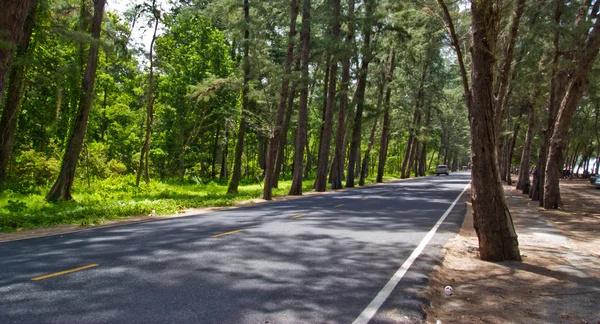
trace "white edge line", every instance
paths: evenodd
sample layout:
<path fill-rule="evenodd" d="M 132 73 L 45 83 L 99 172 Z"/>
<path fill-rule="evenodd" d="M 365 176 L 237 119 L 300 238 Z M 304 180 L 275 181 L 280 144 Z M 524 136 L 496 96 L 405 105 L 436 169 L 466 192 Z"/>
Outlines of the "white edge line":
<path fill-rule="evenodd" d="M 392 292 L 414 262 L 419 256 L 429 242 L 433 237 L 438 229 L 457 203 L 464 193 L 469 187 L 471 182 L 469 182 L 463 190 L 424 238 L 408 258 L 401 266 L 388 282 L 371 302 L 356 319 L 352 324 L 366 324 L 370 321 Z"/>

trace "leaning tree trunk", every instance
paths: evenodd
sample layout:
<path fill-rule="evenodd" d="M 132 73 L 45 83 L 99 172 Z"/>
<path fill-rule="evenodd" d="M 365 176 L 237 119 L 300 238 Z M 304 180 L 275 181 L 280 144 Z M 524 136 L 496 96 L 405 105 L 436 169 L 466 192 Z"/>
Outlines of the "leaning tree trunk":
<path fill-rule="evenodd" d="M 380 150 L 379 155 L 377 175 L 376 182 L 380 183 L 383 182 L 383 178 L 384 174 L 388 148 L 390 131 L 390 110 L 391 88 L 392 88 L 391 83 L 393 78 L 393 74 L 395 67 L 395 57 L 397 51 L 393 50 L 390 62 L 389 71 L 387 78 L 387 87 L 385 100 L 384 107 L 384 114 L 382 132 L 380 143 Z"/>
<path fill-rule="evenodd" d="M 498 168 L 495 129 L 493 93 L 493 76 L 495 40 L 490 29 L 491 23 L 497 15 L 493 8 L 493 2 L 475 1 L 472 4 L 472 100 L 469 111 L 471 132 L 472 180 L 472 203 L 474 215 L 474 225 L 479 241 L 480 259 L 489 261 L 521 260 L 516 232 L 507 206 Z"/>
<path fill-rule="evenodd" d="M 328 86 L 327 103 L 325 111 L 325 116 L 322 135 L 318 155 L 318 163 L 316 173 L 316 178 L 314 186 L 316 191 L 325 191 L 327 183 L 327 168 L 329 164 L 329 160 L 331 141 L 333 119 L 335 104 L 338 61 L 336 54 L 338 51 L 335 45 L 331 60 L 329 70 L 329 79 Z M 340 33 L 340 0 L 333 0 L 332 3 L 333 7 L 332 28 L 331 36 L 336 44 Z"/>
<path fill-rule="evenodd" d="M 591 31 L 582 53 L 577 62 L 577 66 L 566 94 L 560 106 L 553 134 L 552 135 L 545 173 L 544 198 L 544 209 L 557 208 L 562 205 L 559 188 L 559 180 L 562 172 L 561 163 L 567 140 L 567 134 L 576 109 L 588 83 L 588 75 L 593 66 L 600 47 L 600 19 L 596 19 L 594 26 Z"/>
<path fill-rule="evenodd" d="M 296 137 L 296 147 L 294 161 L 294 168 L 292 184 L 289 193 L 291 195 L 302 195 L 302 177 L 304 150 L 307 134 L 307 125 L 308 113 L 307 109 L 308 97 L 309 60 L 310 48 L 310 12 L 311 0 L 303 0 L 302 23 L 301 31 L 302 53 L 302 64 L 301 69 L 302 75 L 299 104 L 298 117 L 298 125 Z"/>
<path fill-rule="evenodd" d="M 0 105 L 2 102 L 6 80 L 13 60 L 14 53 L 23 36 L 24 30 L 24 25 L 32 4 L 33 0 L 7 0 L 2 2 L 2 9 L 0 12 L 0 36 L 0 64 Z"/>
<path fill-rule="evenodd" d="M 7 90 L 5 106 L 0 119 L 0 189 L 6 179 L 6 170 L 9 163 L 14 139 L 14 135 L 16 128 L 19 109 L 22 96 L 22 90 L 25 73 L 25 64 L 19 64 L 10 68 L 9 85 Z M 25 24 L 23 36 L 17 48 L 17 56 L 22 58 L 27 56 L 29 52 L 28 50 L 35 23 L 35 17 L 38 5 L 38 0 L 33 0 L 30 11 Z M 0 102 L 3 93 L 0 90 Z"/>
<path fill-rule="evenodd" d="M 296 0 L 291 0 L 290 10 L 291 16 L 290 26 L 288 40 L 288 46 L 280 94 L 280 98 L 275 125 L 272 135 L 269 142 L 269 148 L 265 176 L 263 198 L 266 200 L 272 200 L 272 187 L 274 183 L 274 178 L 278 178 L 278 174 L 274 174 L 279 141 L 281 136 L 281 131 L 283 124 L 286 105 L 288 97 L 289 78 L 292 66 L 294 50 L 294 39 L 296 32 L 296 21 L 299 9 Z"/>
<path fill-rule="evenodd" d="M 249 26 L 250 22 L 249 9 L 250 9 L 249 0 L 244 0 L 244 18 L 245 22 L 244 33 L 244 42 L 243 49 L 244 53 L 243 62 L 243 71 L 242 104 L 240 122 L 237 141 L 235 150 L 234 165 L 231 179 L 230 180 L 227 193 L 232 194 L 238 194 L 238 188 L 241 177 L 241 170 L 242 158 L 244 147 L 244 140 L 246 125 L 246 117 L 248 108 L 249 100 L 248 96 L 249 92 L 249 82 L 250 68 L 249 53 L 250 35 Z"/>
<path fill-rule="evenodd" d="M 72 200 L 71 190 L 74 180 L 77 164 L 87 129 L 87 123 L 92 105 L 93 100 L 94 88 L 98 63 L 99 41 L 104 10 L 106 0 L 97 0 L 95 4 L 93 21 L 91 31 L 91 35 L 94 40 L 90 44 L 90 48 L 87 65 L 82 83 L 82 93 L 79 100 L 78 111 L 76 118 L 73 121 L 71 132 L 67 144 L 58 178 L 49 192 L 46 196 L 46 200 L 51 201 L 55 201 L 59 199 L 68 200 Z"/>
<path fill-rule="evenodd" d="M 335 148 L 333 162 L 331 167 L 332 169 L 331 177 L 332 189 L 341 189 L 342 185 L 344 165 L 345 146 L 346 122 L 345 124 L 346 110 L 348 102 L 348 91 L 350 79 L 350 56 L 346 53 L 342 60 L 342 72 L 340 88 L 340 100 L 338 112 L 338 120 L 335 141 Z M 348 29 L 346 34 L 345 45 L 349 48 L 353 41 L 354 37 L 354 12 L 355 0 L 349 0 L 348 5 Z"/>

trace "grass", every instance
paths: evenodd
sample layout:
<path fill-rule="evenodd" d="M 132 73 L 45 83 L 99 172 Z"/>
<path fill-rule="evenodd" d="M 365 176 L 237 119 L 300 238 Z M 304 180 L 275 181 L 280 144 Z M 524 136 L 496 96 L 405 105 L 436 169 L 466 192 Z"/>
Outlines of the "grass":
<path fill-rule="evenodd" d="M 9 232 L 55 226 L 64 224 L 99 225 L 108 220 L 149 214 L 168 215 L 190 208 L 231 206 L 238 202 L 262 197 L 263 185 L 255 183 L 240 183 L 238 194 L 227 194 L 227 182 L 218 182 L 200 183 L 179 181 L 153 182 L 135 187 L 133 176 L 123 176 L 92 182 L 89 188 L 83 180 L 76 182 L 73 191 L 74 201 L 64 201 L 52 204 L 43 199 L 49 188 L 40 188 L 38 193 L 25 195 L 7 190 L 0 194 L 0 232 Z M 279 189 L 273 189 L 273 197 L 287 195 L 292 180 L 279 181 Z M 313 179 L 303 181 L 303 192 L 312 191 Z M 376 178 L 366 178 L 366 184 L 374 183 Z M 384 177 L 385 180 L 395 179 L 391 177 Z"/>

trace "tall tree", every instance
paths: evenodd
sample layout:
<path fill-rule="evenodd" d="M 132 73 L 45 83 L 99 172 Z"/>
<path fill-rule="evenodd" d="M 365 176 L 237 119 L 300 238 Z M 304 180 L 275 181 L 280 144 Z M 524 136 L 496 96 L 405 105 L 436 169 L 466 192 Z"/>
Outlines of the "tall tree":
<path fill-rule="evenodd" d="M 354 187 L 355 173 L 355 168 L 359 167 L 360 149 L 362 120 L 365 103 L 365 95 L 367 84 L 367 79 L 370 61 L 372 60 L 373 56 L 371 45 L 371 36 L 373 30 L 374 14 L 376 4 L 376 0 L 366 0 L 365 7 L 365 20 L 363 24 L 362 32 L 364 36 L 364 41 L 362 57 L 359 73 L 355 97 L 353 100 L 356 106 L 354 117 L 349 153 L 347 176 L 345 187 Z"/>
<path fill-rule="evenodd" d="M 150 9 L 154 19 L 154 29 L 149 50 L 149 72 L 147 100 L 146 125 L 145 136 L 140 156 L 140 161 L 136 179 L 136 186 L 139 186 L 141 176 L 143 172 L 144 174 L 146 184 L 150 182 L 149 169 L 149 159 L 150 143 L 154 114 L 153 110 L 155 99 L 156 99 L 154 91 L 154 61 L 153 57 L 154 51 L 154 46 L 160 18 L 160 12 L 156 6 L 156 0 L 153 0 Z"/>
<path fill-rule="evenodd" d="M 333 119 L 335 104 L 338 63 L 338 59 L 336 55 L 338 51 L 338 40 L 340 33 L 340 0 L 332 0 L 333 12 L 331 26 L 331 36 L 334 43 L 331 60 L 329 68 L 329 76 L 327 102 L 325 112 L 325 116 L 322 135 L 320 139 L 321 145 L 319 146 L 318 161 L 315 184 L 314 186 L 316 191 L 324 191 L 326 190 L 329 160 L 331 141 Z"/>
<path fill-rule="evenodd" d="M 25 74 L 25 64 L 21 64 L 11 66 L 9 78 L 9 84 L 6 97 L 5 106 L 0 119 L 0 189 L 6 179 L 6 170 L 9 163 L 13 144 L 15 131 L 17 123 L 17 118 L 23 91 L 22 91 Z M 30 11 L 25 23 L 23 36 L 17 48 L 16 56 L 24 59 L 28 54 L 28 50 L 35 23 L 35 18 L 38 5 L 38 0 L 33 0 Z"/>
<path fill-rule="evenodd" d="M 383 178 L 387 156 L 388 146 L 389 145 L 390 127 L 391 122 L 390 117 L 390 109 L 391 91 L 392 87 L 391 84 L 395 67 L 395 62 L 396 52 L 397 51 L 393 50 L 388 70 L 387 81 L 387 88 L 385 97 L 384 110 L 383 124 L 380 142 L 380 150 L 379 155 L 377 175 L 376 182 L 383 182 Z"/>
<path fill-rule="evenodd" d="M 274 174 L 278 148 L 283 149 L 283 147 L 279 147 L 282 126 L 283 126 L 286 103 L 288 98 L 289 78 L 290 77 L 294 53 L 294 39 L 296 32 L 296 22 L 299 9 L 298 8 L 297 0 L 291 0 L 290 9 L 290 24 L 288 40 L 288 45 L 282 82 L 280 93 L 280 99 L 277 112 L 275 126 L 269 142 L 269 148 L 266 167 L 265 176 L 263 198 L 266 200 L 271 200 L 272 196 L 272 187 L 274 182 L 273 178 L 279 176 L 279 174 Z"/>
<path fill-rule="evenodd" d="M 8 74 L 13 60 L 14 53 L 23 36 L 24 30 L 24 25 L 32 4 L 33 0 L 5 0 L 2 5 L 3 8 L 0 14 L 0 105 L 2 102 L 6 79 Z"/>
<path fill-rule="evenodd" d="M 227 193 L 238 193 L 238 188 L 241 177 L 241 170 L 242 156 L 244 148 L 244 139 L 246 128 L 246 119 L 249 103 L 249 91 L 250 69 L 249 47 L 250 45 L 250 7 L 249 0 L 244 0 L 244 28 L 243 59 L 243 74 L 242 97 L 242 105 L 238 133 L 237 144 L 236 142 L 234 165 L 231 179 L 230 180 Z"/>
<path fill-rule="evenodd" d="M 292 184 L 289 193 L 291 195 L 302 195 L 302 175 L 304 155 L 304 147 L 306 143 L 307 125 L 308 112 L 307 109 L 308 99 L 309 67 L 311 19 L 311 0 L 303 0 L 302 20 L 301 35 L 302 51 L 301 55 L 302 59 L 301 66 L 302 79 L 301 83 L 298 116 L 298 122 L 295 154 L 294 161 L 294 167 Z"/>
<path fill-rule="evenodd" d="M 82 91 L 79 101 L 77 117 L 73 120 L 71 130 L 63 158 L 60 172 L 56 181 L 46 196 L 46 200 L 51 201 L 72 199 L 71 190 L 74 180 L 77 164 L 86 134 L 90 112 L 92 105 L 94 94 L 94 86 L 97 72 L 99 48 L 99 41 L 106 0 L 96 0 L 94 7 L 94 13 L 91 31 L 91 35 L 93 40 L 90 44 L 87 64 L 82 84 Z"/>
<path fill-rule="evenodd" d="M 342 72 L 340 88 L 340 100 L 338 112 L 338 117 L 335 141 L 335 146 L 333 162 L 331 167 L 332 169 L 331 175 L 332 189 L 341 189 L 344 169 L 345 142 L 346 126 L 347 128 L 346 117 L 346 112 L 348 101 L 348 91 L 350 80 L 350 50 L 353 44 L 354 34 L 354 16 L 355 0 L 349 0 L 347 12 L 347 28 L 344 46 L 345 51 L 342 61 Z"/>
<path fill-rule="evenodd" d="M 593 27 L 589 32 L 580 56 L 576 58 L 575 64 L 575 70 L 573 74 L 565 96 L 561 103 L 558 113 L 556 122 L 551 139 L 547 163 L 545 173 L 544 198 L 544 208 L 547 209 L 557 208 L 562 205 L 560 197 L 559 182 L 562 172 L 562 164 L 567 144 L 567 135 L 573 116 L 588 83 L 588 76 L 593 66 L 600 48 L 600 21 L 597 17 L 599 0 L 597 0 L 592 7 L 591 19 L 595 19 Z"/>
<path fill-rule="evenodd" d="M 443 0 L 437 0 L 442 9 L 452 42 L 459 60 L 460 75 L 463 82 L 465 102 L 469 112 L 469 120 L 471 129 L 472 197 L 474 224 L 479 241 L 480 259 L 489 261 L 521 260 L 516 232 L 506 202 L 498 168 L 493 95 L 493 82 L 494 52 L 496 43 L 494 25 L 498 18 L 498 11 L 494 10 L 493 3 L 489 1 L 473 1 L 471 5 L 472 23 L 471 27 L 472 33 L 471 53 L 472 59 L 472 89 L 470 89 L 462 57 L 459 40 L 456 34 L 449 11 Z"/>

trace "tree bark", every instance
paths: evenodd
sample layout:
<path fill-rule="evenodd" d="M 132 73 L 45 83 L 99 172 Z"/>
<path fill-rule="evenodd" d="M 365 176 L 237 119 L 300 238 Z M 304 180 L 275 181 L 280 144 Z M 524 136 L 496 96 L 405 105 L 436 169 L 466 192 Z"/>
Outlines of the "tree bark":
<path fill-rule="evenodd" d="M 6 96 L 5 106 L 0 119 L 0 189 L 6 180 L 6 170 L 8 166 L 12 149 L 22 95 L 23 82 L 25 75 L 25 64 L 21 64 L 11 66 L 9 76 L 9 83 Z M 25 23 L 22 39 L 18 45 L 16 56 L 24 58 L 29 54 L 28 50 L 35 23 L 35 18 L 38 5 L 38 0 L 33 0 L 30 11 Z M 0 90 L 0 98 L 4 92 Z"/>
<path fill-rule="evenodd" d="M 529 111 L 528 122 L 528 127 L 526 136 L 525 141 L 523 145 L 523 149 L 519 171 L 519 178 L 517 184 L 516 189 L 521 190 L 523 194 L 529 194 L 530 189 L 531 185 L 530 178 L 530 167 L 531 149 L 533 140 L 535 125 L 535 104 L 538 94 L 537 89 L 534 84 L 534 89 L 532 94 L 532 98 L 528 104 Z"/>
<path fill-rule="evenodd" d="M 325 191 L 327 183 L 327 168 L 329 164 L 329 159 L 330 151 L 334 110 L 335 106 L 336 88 L 338 61 L 336 54 L 338 50 L 337 46 L 334 46 L 334 50 L 332 54 L 329 70 L 329 76 L 327 102 L 325 112 L 325 116 L 321 140 L 321 144 L 319 148 L 317 169 L 316 174 L 316 178 L 314 186 L 316 191 Z M 332 28 L 331 34 L 333 41 L 337 43 L 340 33 L 340 0 L 333 0 L 332 3 L 333 7 Z"/>
<path fill-rule="evenodd" d="M 280 141 L 286 105 L 288 97 L 289 79 L 291 72 L 295 44 L 294 42 L 294 38 L 296 34 L 296 22 L 299 9 L 296 0 L 291 0 L 290 9 L 290 16 L 291 14 L 287 52 L 280 94 L 280 99 L 278 107 L 275 125 L 272 135 L 269 142 L 269 149 L 267 157 L 267 165 L 265 174 L 263 199 L 268 200 L 272 200 L 272 187 L 280 174 L 273 174 L 276 169 L 276 162 L 278 147 Z"/>
<path fill-rule="evenodd" d="M 296 93 L 297 81 L 293 81 L 292 84 L 291 89 L 288 96 L 287 103 L 286 114 L 284 122 L 282 127 L 282 131 L 279 144 L 278 145 L 278 154 L 276 162 L 275 172 L 275 176 L 273 178 L 273 188 L 278 188 L 278 182 L 284 161 L 286 160 L 285 151 L 286 151 L 287 137 L 290 125 L 291 118 L 293 111 L 294 101 Z M 300 72 L 300 59 L 299 55 L 297 61 L 296 59 L 295 71 Z"/>
<path fill-rule="evenodd" d="M 302 75 L 299 104 L 298 117 L 298 126 L 296 138 L 296 147 L 294 161 L 294 168 L 292 184 L 289 193 L 291 195 L 302 195 L 302 175 L 304 155 L 304 147 L 306 143 L 308 111 L 307 110 L 308 92 L 309 72 L 308 74 L 310 47 L 310 12 L 311 0 L 303 0 L 302 21 L 301 33 L 302 51 L 301 55 L 302 59 L 301 69 Z"/>
<path fill-rule="evenodd" d="M 331 167 L 332 169 L 331 182 L 332 189 L 341 189 L 344 169 L 345 142 L 346 126 L 345 120 L 348 101 L 348 91 L 350 80 L 350 55 L 346 53 L 342 60 L 342 72 L 340 88 L 340 100 L 338 112 L 338 120 L 335 141 L 335 148 L 333 162 Z M 351 47 L 354 37 L 354 14 L 355 0 L 348 0 L 348 29 L 346 34 L 345 45 L 347 49 Z"/>
<path fill-rule="evenodd" d="M 429 103 L 427 106 L 423 137 L 422 149 L 421 149 L 419 162 L 418 167 L 418 176 L 425 176 L 426 172 L 425 165 L 426 167 L 427 147 L 427 138 L 429 134 L 429 128 L 431 121 L 431 106 Z"/>
<path fill-rule="evenodd" d="M 149 75 L 149 82 L 147 98 L 146 130 L 145 137 L 141 152 L 138 172 L 136 178 L 136 186 L 139 186 L 141 176 L 143 171 L 145 176 L 145 182 L 150 183 L 149 170 L 149 152 L 153 119 L 153 105 L 155 100 L 154 89 L 154 72 L 153 49 L 156 38 L 157 29 L 160 17 L 160 14 L 156 8 L 155 0 L 153 0 L 152 5 L 153 14 L 155 19 L 155 26 L 150 46 L 149 57 L 150 64 Z"/>
<path fill-rule="evenodd" d="M 364 108 L 365 94 L 369 64 L 372 57 L 371 48 L 371 39 L 372 27 L 366 22 L 363 30 L 364 40 L 364 50 L 359 75 L 359 80 L 357 85 L 356 102 L 356 109 L 354 117 L 352 136 L 350 146 L 349 158 L 346 182 L 345 187 L 354 187 L 355 170 L 360 153 L 359 149 L 361 138 L 362 115 Z M 365 7 L 365 16 L 368 20 L 372 16 L 375 8 L 375 4 L 374 0 L 366 0 Z"/>
<path fill-rule="evenodd" d="M 368 146 L 363 159 L 362 164 L 359 181 L 359 186 L 364 186 L 366 177 L 368 176 L 368 170 L 370 159 L 370 154 L 373 146 L 377 124 L 377 118 L 374 118 L 373 124 L 371 130 L 369 138 Z"/>
<path fill-rule="evenodd" d="M 71 132 L 68 140 L 59 175 L 52 188 L 46 196 L 46 200 L 51 201 L 72 199 L 71 190 L 74 180 L 77 164 L 87 129 L 87 123 L 92 105 L 93 101 L 94 87 L 98 63 L 99 43 L 102 22 L 106 0 L 97 0 L 95 3 L 93 21 L 91 31 L 91 35 L 94 41 L 90 43 L 90 48 L 88 56 L 88 60 L 82 84 L 82 92 L 79 101 L 79 105 L 77 116 L 73 122 Z"/>
<path fill-rule="evenodd" d="M 596 19 L 594 26 L 591 31 L 581 54 L 576 63 L 576 68 L 566 94 L 561 103 L 551 140 L 547 163 L 545 173 L 544 198 L 544 208 L 547 209 L 557 208 L 562 205 L 559 187 L 559 180 L 562 173 L 561 163 L 564 151 L 566 149 L 567 135 L 573 116 L 587 85 L 589 73 L 593 66 L 600 47 L 600 19 Z"/>
<path fill-rule="evenodd" d="M 24 26 L 32 5 L 33 0 L 6 0 L 2 5 L 2 11 L 0 11 L 0 31 L 4 31 L 0 36 L 0 40 L 3 44 L 0 47 L 0 105 L 2 103 L 6 80 L 12 64 L 14 53 L 24 34 Z"/>
<path fill-rule="evenodd" d="M 376 182 L 380 183 L 383 182 L 383 178 L 385 170 L 389 140 L 390 130 L 390 112 L 391 88 L 391 83 L 393 79 L 393 75 L 395 67 L 395 60 L 396 52 L 397 51 L 393 50 L 390 62 L 389 71 L 387 78 L 387 86 L 385 98 L 383 123 L 382 132 L 380 143 L 380 150 L 379 155 L 377 175 Z"/>
<path fill-rule="evenodd" d="M 513 55 L 515 46 L 521 17 L 525 7 L 525 0 L 517 0 L 513 21 L 510 30 L 508 44 L 504 56 L 504 60 L 502 68 L 500 72 L 499 89 L 494 107 L 495 121 L 496 131 L 497 129 L 496 137 L 499 138 L 502 120 L 502 117 L 504 113 L 505 99 L 508 93 L 507 88 L 508 90 L 509 77 L 513 59 Z"/>
<path fill-rule="evenodd" d="M 230 180 L 227 193 L 232 194 L 238 194 L 238 188 L 241 177 L 241 170 L 242 158 L 244 147 L 244 139 L 246 127 L 246 117 L 248 108 L 249 100 L 248 96 L 249 92 L 250 63 L 249 56 L 250 32 L 250 17 L 249 13 L 250 7 L 249 0 L 244 0 L 244 18 L 245 22 L 244 31 L 244 40 L 243 49 L 244 53 L 243 60 L 243 72 L 242 105 L 240 121 L 235 152 L 234 165 L 231 179 Z"/>
<path fill-rule="evenodd" d="M 225 128 L 224 133 L 224 143 L 222 147 L 221 158 L 221 167 L 220 171 L 219 180 L 227 179 L 228 175 L 227 165 L 228 145 L 229 140 L 228 135 L 227 128 Z"/>
<path fill-rule="evenodd" d="M 550 88 L 550 101 L 548 111 L 547 123 L 546 128 L 542 130 L 542 139 L 538 155 L 538 161 L 533 176 L 533 181 L 530 193 L 530 198 L 534 201 L 539 201 L 540 206 L 543 206 L 545 176 L 545 172 L 550 142 L 560 103 L 564 96 L 568 71 L 560 68 L 559 63 L 562 52 L 560 46 L 560 29 L 556 28 L 553 37 L 553 42 L 554 52 L 552 60 L 551 85 Z M 561 18 L 563 11 L 563 0 L 557 1 L 554 16 L 554 22 L 557 26 L 561 24 Z"/>
<path fill-rule="evenodd" d="M 497 19 L 497 14 L 493 7 L 493 3 L 488 1 L 473 1 L 472 6 L 472 44 L 471 48 L 472 58 L 472 101 L 470 109 L 472 172 L 472 195 L 471 199 L 474 213 L 474 225 L 479 241 L 480 259 L 488 261 L 494 261 L 521 260 L 516 232 L 507 206 L 498 168 L 494 117 L 493 84 L 494 51 L 495 45 L 494 37 L 490 37 L 490 25 L 493 19 Z"/>

